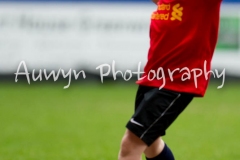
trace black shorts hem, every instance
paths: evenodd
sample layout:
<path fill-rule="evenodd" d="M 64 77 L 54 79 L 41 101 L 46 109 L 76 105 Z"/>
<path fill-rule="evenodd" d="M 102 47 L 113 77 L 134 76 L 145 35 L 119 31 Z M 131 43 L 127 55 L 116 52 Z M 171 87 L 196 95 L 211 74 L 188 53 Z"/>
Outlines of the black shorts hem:
<path fill-rule="evenodd" d="M 174 121 L 187 106 L 191 101 L 195 95 L 190 94 L 180 93 L 163 89 L 159 90 L 159 88 L 149 87 L 143 86 L 139 86 L 139 88 L 136 96 L 135 107 L 135 112 L 130 121 L 127 123 L 126 128 L 128 129 L 138 137 L 149 146 L 159 137 L 165 135 L 167 129 Z"/>
<path fill-rule="evenodd" d="M 150 137 L 142 136 L 142 132 L 143 134 L 144 132 L 145 131 L 140 129 L 134 125 L 131 124 L 131 122 L 128 122 L 126 126 L 126 128 L 138 137 L 148 146 L 149 146 L 159 137 L 161 137 L 165 135 L 166 134 L 164 130 L 161 134 L 160 132 L 159 135 L 155 135 L 155 137 Z"/>

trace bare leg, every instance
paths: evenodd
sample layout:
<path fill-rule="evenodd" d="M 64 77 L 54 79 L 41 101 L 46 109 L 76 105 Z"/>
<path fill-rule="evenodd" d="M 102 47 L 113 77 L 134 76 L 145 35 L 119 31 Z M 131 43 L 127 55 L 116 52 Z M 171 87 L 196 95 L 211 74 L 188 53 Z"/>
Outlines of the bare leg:
<path fill-rule="evenodd" d="M 159 155 L 162 151 L 164 147 L 164 142 L 161 138 L 160 136 L 158 139 L 154 141 L 154 142 L 151 146 L 147 147 L 145 151 L 144 152 L 145 156 L 148 158 L 153 158 Z"/>
<path fill-rule="evenodd" d="M 142 140 L 130 131 L 129 132 L 128 128 L 124 135 L 122 139 L 120 152 L 119 153 L 119 160 L 141 160 L 142 154 L 145 150 L 146 150 L 147 146 Z"/>

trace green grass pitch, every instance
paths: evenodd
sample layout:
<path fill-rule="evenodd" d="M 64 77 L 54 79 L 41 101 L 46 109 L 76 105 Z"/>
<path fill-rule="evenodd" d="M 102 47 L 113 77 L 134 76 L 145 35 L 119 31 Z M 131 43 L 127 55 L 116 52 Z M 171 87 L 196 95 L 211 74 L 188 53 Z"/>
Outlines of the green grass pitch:
<path fill-rule="evenodd" d="M 125 124 L 132 114 L 136 89 L 137 85 L 115 83 L 102 85 L 84 82 L 70 86 L 68 90 L 63 90 L 63 85 L 58 83 L 54 84 L 44 84 L 30 85 L 18 83 L 12 84 L 0 83 L 0 160 L 112 160 L 117 159 L 120 141 L 125 129 Z M 216 83 L 210 85 L 205 98 L 196 98 L 180 116 L 167 131 L 167 135 L 163 138 L 172 149 L 177 160 L 233 160 L 240 159 L 240 154 L 239 150 L 240 146 L 240 83 L 226 84 L 223 89 L 218 90 Z"/>

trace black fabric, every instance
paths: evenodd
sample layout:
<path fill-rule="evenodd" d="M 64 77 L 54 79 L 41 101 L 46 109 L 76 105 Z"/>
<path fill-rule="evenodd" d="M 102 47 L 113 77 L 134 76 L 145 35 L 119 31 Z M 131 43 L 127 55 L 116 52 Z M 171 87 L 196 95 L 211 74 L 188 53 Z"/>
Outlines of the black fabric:
<path fill-rule="evenodd" d="M 135 104 L 135 112 L 131 119 L 127 124 L 126 127 L 141 139 L 149 146 L 160 136 L 164 136 L 167 128 L 168 128 L 191 101 L 193 99 L 194 95 L 184 93 L 180 93 L 171 91 L 164 89 L 159 90 L 159 88 L 150 87 L 144 86 L 139 86 L 136 97 Z"/>

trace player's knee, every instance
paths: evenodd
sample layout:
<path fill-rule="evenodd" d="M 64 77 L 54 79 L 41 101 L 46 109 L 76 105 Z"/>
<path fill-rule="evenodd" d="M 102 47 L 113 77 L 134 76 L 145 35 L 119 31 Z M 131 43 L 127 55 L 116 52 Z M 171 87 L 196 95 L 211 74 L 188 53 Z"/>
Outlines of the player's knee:
<path fill-rule="evenodd" d="M 126 157 L 136 157 L 140 157 L 143 152 L 146 148 L 146 144 L 144 142 L 131 132 L 129 131 L 127 131 L 124 136 L 121 143 L 121 147 L 119 155 L 119 159 L 126 159 Z M 137 158 L 133 158 L 135 159 Z"/>
<path fill-rule="evenodd" d="M 119 159 L 124 158 L 122 157 L 126 157 L 130 155 L 131 155 L 133 149 L 129 143 L 130 143 L 128 139 L 127 135 L 124 135 L 124 136 L 121 143 L 121 147 L 119 155 Z"/>
<path fill-rule="evenodd" d="M 160 136 L 159 138 L 154 141 L 151 145 L 152 146 L 147 147 L 147 148 L 144 152 L 145 156 L 148 157 L 155 157 L 163 150 L 164 146 L 164 142 L 161 138 Z"/>

